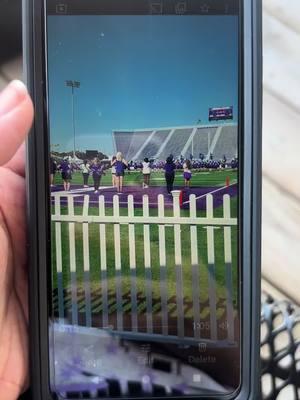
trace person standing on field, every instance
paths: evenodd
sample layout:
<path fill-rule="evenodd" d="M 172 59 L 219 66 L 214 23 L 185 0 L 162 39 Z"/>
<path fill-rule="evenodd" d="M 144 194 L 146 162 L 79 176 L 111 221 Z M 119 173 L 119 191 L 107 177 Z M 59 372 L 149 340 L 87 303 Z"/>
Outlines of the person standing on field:
<path fill-rule="evenodd" d="M 50 159 L 50 186 L 53 187 L 54 185 L 54 180 L 57 169 L 57 165 L 56 162 L 52 156 Z"/>
<path fill-rule="evenodd" d="M 116 169 L 116 185 L 118 193 L 118 194 L 122 194 L 124 177 L 125 173 L 125 169 L 128 167 L 128 163 L 123 157 L 122 153 L 120 152 L 119 151 L 116 155 L 116 161 L 115 159 L 112 163 L 112 167 L 114 165 Z"/>
<path fill-rule="evenodd" d="M 94 183 L 95 194 L 97 194 L 99 193 L 99 189 L 101 178 L 104 173 L 104 166 L 102 165 L 101 164 L 98 158 L 94 158 L 93 162 L 90 168 L 93 177 Z"/>
<path fill-rule="evenodd" d="M 142 162 L 143 169 L 142 167 L 143 179 L 143 187 L 144 189 L 149 187 L 150 183 L 150 178 L 151 170 L 150 163 L 148 158 L 145 158 L 143 164 Z"/>
<path fill-rule="evenodd" d="M 89 165 L 87 160 L 84 160 L 84 162 L 80 167 L 82 172 L 83 178 L 83 183 L 84 181 L 83 187 L 85 188 L 89 187 L 88 184 L 89 177 L 90 171 L 90 165 Z"/>
<path fill-rule="evenodd" d="M 171 194 L 173 187 L 175 176 L 175 171 L 176 167 L 174 161 L 173 162 L 173 157 L 171 154 L 166 160 L 165 167 L 164 165 L 165 173 L 165 177 L 168 194 Z"/>
<path fill-rule="evenodd" d="M 116 160 L 116 156 L 113 156 L 112 158 L 111 165 L 112 181 L 112 185 L 114 189 L 116 186 L 116 168 L 115 164 L 114 164 Z"/>
<path fill-rule="evenodd" d="M 64 189 L 65 191 L 69 191 L 70 189 L 70 182 L 72 179 L 72 168 L 70 163 L 68 159 L 68 157 L 65 157 L 60 166 L 62 177 L 64 184 Z"/>
<path fill-rule="evenodd" d="M 190 160 L 186 160 L 183 165 L 183 175 L 186 189 L 190 187 L 190 183 L 192 176 L 191 168 L 191 164 Z"/>

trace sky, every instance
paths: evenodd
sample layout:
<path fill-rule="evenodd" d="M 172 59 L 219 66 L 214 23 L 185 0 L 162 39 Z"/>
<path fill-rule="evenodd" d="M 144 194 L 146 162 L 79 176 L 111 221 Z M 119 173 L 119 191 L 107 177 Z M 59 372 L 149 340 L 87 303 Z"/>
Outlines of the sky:
<path fill-rule="evenodd" d="M 194 125 L 201 119 L 202 124 L 208 124 L 208 107 L 234 106 L 234 121 L 237 122 L 238 102 L 238 16 L 232 16 L 104 16 L 48 16 L 48 66 L 50 138 L 52 145 L 59 145 L 58 151 L 73 151 L 72 90 L 64 84 L 66 80 L 80 81 L 81 85 L 79 89 L 75 89 L 74 103 L 76 138 L 76 150 L 98 149 L 108 155 L 113 154 L 112 131 Z"/>

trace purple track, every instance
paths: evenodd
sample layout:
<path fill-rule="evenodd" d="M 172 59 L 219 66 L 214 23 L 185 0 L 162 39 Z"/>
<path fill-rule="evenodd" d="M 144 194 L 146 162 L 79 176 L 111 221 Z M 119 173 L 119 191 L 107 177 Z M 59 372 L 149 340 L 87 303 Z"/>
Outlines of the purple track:
<path fill-rule="evenodd" d="M 238 189 L 236 184 L 227 187 L 222 188 L 214 187 L 193 187 L 189 189 L 182 189 L 182 187 L 174 187 L 174 190 L 183 190 L 183 208 L 188 210 L 189 206 L 188 200 L 190 194 L 195 194 L 197 198 L 197 209 L 206 210 L 206 194 L 211 193 L 213 194 L 214 209 L 223 204 L 223 195 L 228 194 L 232 197 L 237 196 Z M 123 188 L 123 193 L 119 195 L 120 207 L 127 207 L 127 199 L 130 194 L 134 196 L 135 207 L 142 208 L 143 195 L 149 195 L 149 206 L 152 208 L 157 208 L 157 198 L 159 194 L 163 194 L 165 198 L 165 207 L 173 207 L 172 196 L 168 194 L 164 187 L 156 186 L 147 189 L 143 189 L 138 186 L 128 186 Z M 98 201 L 99 195 L 103 195 L 105 197 L 105 201 L 108 206 L 112 206 L 113 202 L 113 196 L 117 194 L 115 188 L 100 188 L 99 193 L 95 195 L 94 191 L 87 190 L 77 194 L 74 198 L 74 205 L 79 206 L 83 204 L 83 197 L 88 194 L 90 198 L 90 206 L 98 207 L 99 202 Z M 52 193 L 63 190 L 61 185 L 52 188 Z M 67 205 L 67 198 L 62 195 L 61 200 L 61 205 Z M 81 189 L 83 186 L 76 185 L 72 185 L 71 190 L 77 189 Z"/>

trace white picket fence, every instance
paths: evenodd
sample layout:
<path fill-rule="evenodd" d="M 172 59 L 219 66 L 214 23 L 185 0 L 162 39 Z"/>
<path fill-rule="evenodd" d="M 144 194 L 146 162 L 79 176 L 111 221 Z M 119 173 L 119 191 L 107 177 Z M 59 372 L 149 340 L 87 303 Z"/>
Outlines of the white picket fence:
<path fill-rule="evenodd" d="M 102 327 L 109 327 L 109 315 L 107 269 L 115 268 L 117 321 L 116 332 L 120 334 L 129 334 L 134 337 L 145 334 L 139 331 L 138 318 L 138 305 L 136 273 L 137 269 L 136 239 L 135 230 L 138 223 L 143 225 L 143 237 L 145 281 L 146 311 L 146 335 L 150 335 L 152 340 L 167 340 L 193 341 L 201 339 L 200 301 L 199 274 L 198 233 L 197 226 L 204 226 L 207 231 L 208 291 L 210 315 L 210 340 L 218 344 L 217 307 L 217 301 L 215 271 L 215 227 L 223 228 L 224 234 L 224 270 L 226 285 L 226 322 L 227 338 L 225 342 L 232 344 L 235 340 L 233 295 L 232 248 L 231 233 L 232 227 L 237 225 L 237 219 L 230 216 L 230 195 L 223 195 L 223 217 L 214 217 L 213 197 L 210 193 L 206 197 L 206 217 L 197 217 L 197 200 L 195 195 L 190 195 L 190 207 L 188 216 L 181 216 L 179 191 L 173 191 L 173 216 L 165 216 L 165 202 L 163 194 L 158 196 L 158 214 L 153 216 L 149 212 L 149 199 L 147 195 L 143 195 L 143 215 L 136 215 L 133 195 L 128 196 L 128 211 L 125 216 L 120 214 L 119 196 L 113 196 L 113 215 L 106 215 L 105 196 L 99 196 L 98 215 L 89 215 L 89 196 L 85 194 L 82 209 L 82 215 L 74 214 L 74 196 L 53 194 L 54 210 L 52 217 L 55 227 L 56 260 L 58 295 L 58 308 L 59 320 L 63 321 L 65 314 L 64 306 L 63 269 L 70 268 L 71 281 L 72 323 L 78 325 L 78 313 L 77 272 L 75 224 L 81 224 L 83 236 L 83 260 L 86 326 L 92 326 L 91 288 L 90 281 L 89 224 L 99 224 L 99 239 L 100 259 L 99 276 L 101 287 L 102 319 Z M 181 229 L 182 225 L 188 225 L 190 230 L 190 242 L 191 260 L 193 317 L 194 333 L 192 337 L 185 334 L 182 254 L 182 239 Z M 158 226 L 159 248 L 161 318 L 161 334 L 153 333 L 152 279 L 151 262 L 151 246 L 150 229 L 151 225 Z M 166 227 L 174 229 L 174 266 L 176 273 L 176 291 L 177 335 L 172 337 L 169 333 L 168 324 L 168 304 L 167 281 L 168 267 L 167 269 Z M 130 265 L 131 331 L 126 331 L 123 326 L 122 269 L 121 236 L 121 226 L 124 224 L 128 226 L 129 260 Z M 64 223 L 68 223 L 68 233 L 70 266 L 63 265 L 62 256 L 62 227 Z M 114 265 L 108 265 L 107 258 L 107 244 L 106 237 L 108 224 L 113 224 L 114 244 Z M 68 214 L 62 214 L 61 209 L 62 200 L 67 198 Z"/>

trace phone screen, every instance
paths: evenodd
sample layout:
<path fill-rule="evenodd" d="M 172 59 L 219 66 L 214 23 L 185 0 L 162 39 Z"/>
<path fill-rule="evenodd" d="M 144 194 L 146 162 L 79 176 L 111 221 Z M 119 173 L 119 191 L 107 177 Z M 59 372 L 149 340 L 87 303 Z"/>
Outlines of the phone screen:
<path fill-rule="evenodd" d="M 239 389 L 241 372 L 240 341 L 240 228 L 242 221 L 239 209 L 239 156 L 242 139 L 240 131 L 240 8 L 238 0 L 213 1 L 183 0 L 74 0 L 66 1 L 46 0 L 45 14 L 46 34 L 47 98 L 49 145 L 51 275 L 49 286 L 49 364 L 51 391 L 56 398 L 143 397 L 228 395 Z"/>

